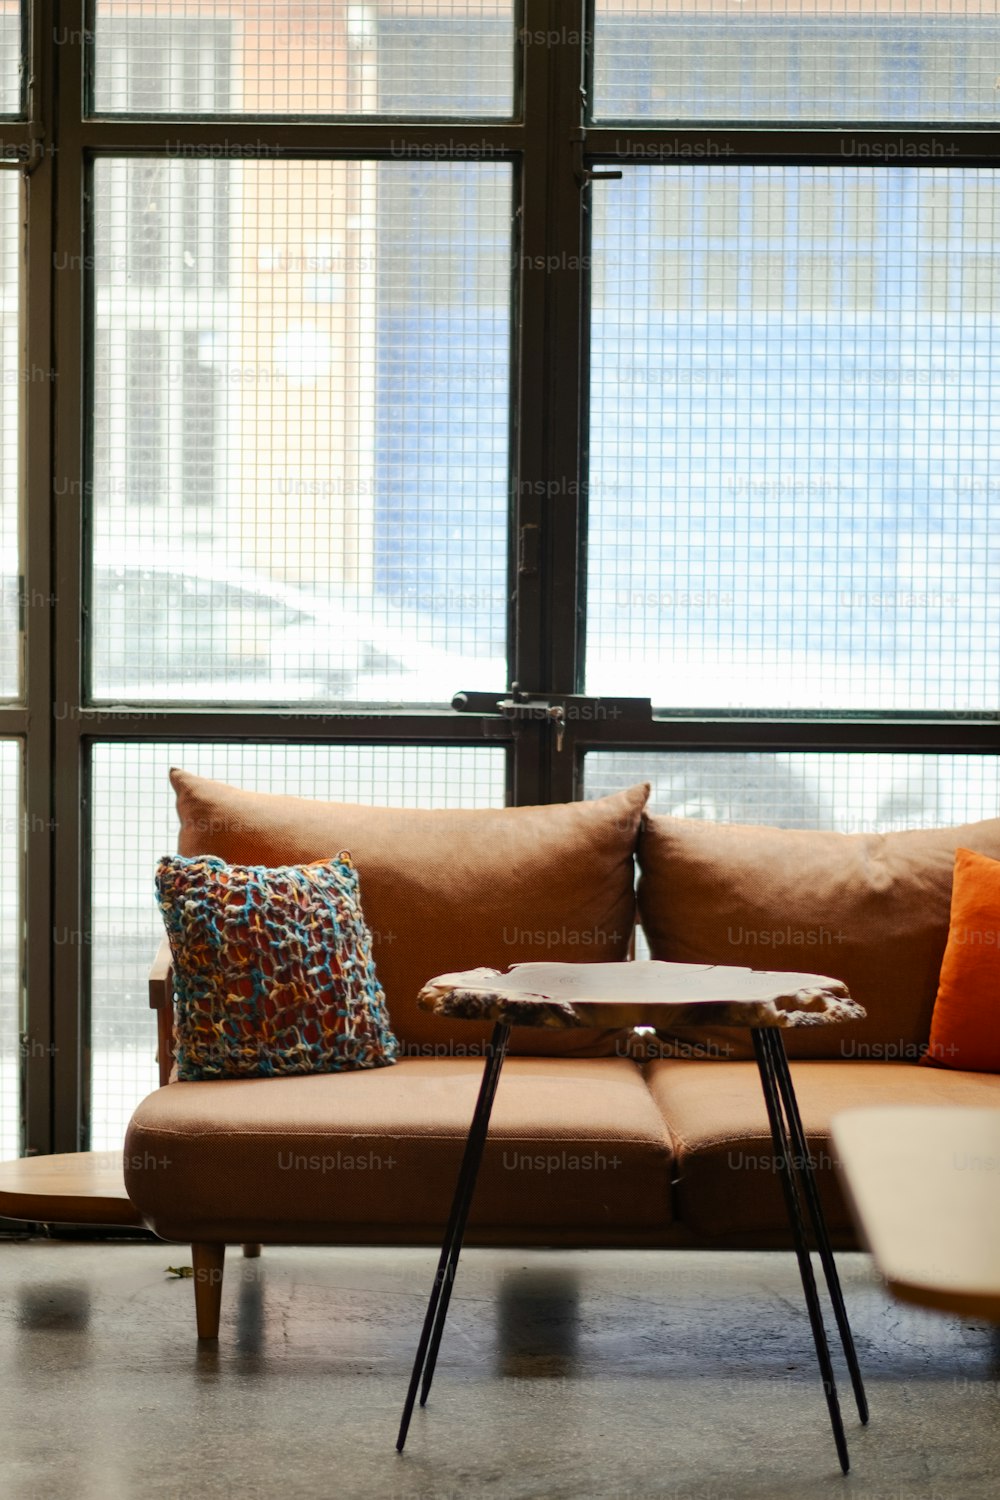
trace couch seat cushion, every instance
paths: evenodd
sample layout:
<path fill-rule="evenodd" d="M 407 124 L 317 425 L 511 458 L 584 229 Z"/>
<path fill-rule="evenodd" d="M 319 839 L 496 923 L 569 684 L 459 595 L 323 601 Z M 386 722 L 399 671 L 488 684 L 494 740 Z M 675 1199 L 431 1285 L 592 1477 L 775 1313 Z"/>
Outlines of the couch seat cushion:
<path fill-rule="evenodd" d="M 356 1073 L 169 1084 L 144 1099 L 133 1116 L 126 1142 L 126 1187 L 149 1225 L 166 1238 L 243 1239 L 255 1224 L 265 1239 L 309 1240 L 318 1229 L 335 1241 L 339 1227 L 434 1227 L 443 1231 L 482 1074 L 481 1059 L 407 1059 L 390 1068 Z M 472 1225 L 566 1229 L 660 1228 L 669 1224 L 672 1153 L 665 1128 L 637 1066 L 626 1059 L 507 1059 L 501 1076 L 471 1218 Z"/>
<path fill-rule="evenodd" d="M 787 1237 L 788 1225 L 756 1063 L 668 1059 L 646 1065 L 647 1084 L 666 1122 L 676 1155 L 675 1213 L 695 1235 L 704 1238 L 764 1234 Z M 852 1224 L 834 1169 L 829 1123 L 835 1113 L 853 1107 L 899 1104 L 1000 1106 L 1000 1076 L 929 1069 L 906 1063 L 839 1061 L 798 1061 L 791 1069 L 803 1124 L 817 1166 L 825 1214 L 832 1232 L 851 1231 Z"/>
<path fill-rule="evenodd" d="M 876 834 L 850 834 L 722 824 L 655 816 L 645 819 L 639 846 L 639 909 L 653 959 L 815 972 L 842 979 L 868 1014 L 864 1021 L 805 1029 L 787 1037 L 788 1056 L 917 1061 L 927 1045 L 941 962 L 948 934 L 954 859 L 957 846 L 1000 858 L 1000 818 L 955 827 Z M 702 1043 L 713 1058 L 753 1059 L 747 1032 L 736 1029 L 706 1028 L 701 1035 L 690 1028 L 674 1034 L 685 1050 Z"/>
<path fill-rule="evenodd" d="M 500 969 L 524 961 L 619 961 L 628 956 L 635 916 L 634 851 L 649 789 L 646 784 L 600 799 L 548 806 L 486 809 L 407 809 L 365 806 L 251 792 L 178 770 L 171 771 L 180 821 L 179 852 L 184 855 L 214 854 L 232 864 L 297 865 L 348 851 L 357 870 L 376 969 L 403 1057 L 467 1056 L 488 1041 L 492 1027 L 479 1023 L 447 1023 L 418 1009 L 415 998 L 426 981 L 440 974 L 484 965 Z M 511 1039 L 511 1053 L 546 1055 L 615 1055 L 620 1033 L 590 1029 L 559 1031 L 516 1026 Z"/>

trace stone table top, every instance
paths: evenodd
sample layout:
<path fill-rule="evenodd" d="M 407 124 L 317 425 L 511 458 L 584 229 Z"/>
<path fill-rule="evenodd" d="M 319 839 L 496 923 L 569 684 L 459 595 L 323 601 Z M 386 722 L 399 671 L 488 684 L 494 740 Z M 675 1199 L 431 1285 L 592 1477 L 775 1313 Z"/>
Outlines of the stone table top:
<path fill-rule="evenodd" d="M 866 1011 L 852 999 L 843 980 L 804 973 L 760 971 L 739 967 L 645 961 L 596 963 L 521 963 L 506 972 L 486 967 L 440 975 L 426 982 L 417 999 L 421 1007 L 443 1017 L 555 1028 L 648 1026 L 657 1029 L 686 1025 L 798 1028 L 864 1019 Z"/>

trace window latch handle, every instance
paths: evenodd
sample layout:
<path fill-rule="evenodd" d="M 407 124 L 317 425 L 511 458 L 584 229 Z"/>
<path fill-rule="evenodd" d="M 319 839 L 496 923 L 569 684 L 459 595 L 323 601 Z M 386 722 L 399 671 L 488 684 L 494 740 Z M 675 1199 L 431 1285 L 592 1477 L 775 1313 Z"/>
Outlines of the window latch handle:
<path fill-rule="evenodd" d="M 607 180 L 621 180 L 623 175 L 622 170 L 612 170 L 596 171 L 587 166 L 584 159 L 584 151 L 586 140 L 586 130 L 581 126 L 572 136 L 574 175 L 581 188 L 588 186 L 591 182 Z"/>

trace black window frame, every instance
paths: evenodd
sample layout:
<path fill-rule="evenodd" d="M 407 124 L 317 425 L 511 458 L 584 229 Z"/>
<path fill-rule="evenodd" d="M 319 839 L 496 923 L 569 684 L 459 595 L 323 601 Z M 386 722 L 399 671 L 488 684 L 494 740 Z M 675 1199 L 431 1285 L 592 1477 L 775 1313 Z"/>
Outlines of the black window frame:
<path fill-rule="evenodd" d="M 985 754 L 1000 753 L 1000 714 L 813 713 L 684 710 L 651 714 L 638 703 L 628 712 L 568 716 L 558 739 L 545 716 L 504 713 L 495 694 L 474 698 L 464 713 L 450 708 L 298 713 L 293 722 L 270 707 L 90 707 L 85 697 L 86 525 L 88 497 L 88 298 L 92 259 L 87 216 L 90 166 L 100 156 L 158 155 L 211 143 L 242 159 L 280 146 L 284 158 L 388 159 L 402 150 L 434 152 L 434 159 L 511 161 L 515 167 L 509 577 L 510 689 L 558 704 L 582 693 L 586 636 L 587 317 L 591 175 L 621 167 L 622 157 L 780 165 L 844 165 L 844 141 L 868 149 L 888 136 L 915 165 L 933 140 L 950 166 L 1000 166 L 1000 129 L 990 126 L 620 124 L 591 120 L 593 0 L 569 6 L 550 0 L 521 0 L 515 11 L 515 33 L 555 39 L 521 43 L 512 119 L 97 116 L 88 111 L 93 0 L 63 0 L 57 28 L 42 0 L 25 8 L 30 47 L 22 117 L 2 121 L 2 169 L 21 173 L 24 211 L 22 360 L 43 378 L 23 382 L 20 430 L 23 569 L 33 597 L 52 597 L 54 608 L 34 611 L 24 638 L 24 691 L 20 701 L 0 704 L 0 735 L 24 744 L 24 882 L 23 1148 L 30 1153 L 87 1147 L 89 1108 L 88 820 L 90 750 L 95 742 L 170 739 L 417 745 L 504 745 L 508 756 L 508 800 L 515 804 L 570 800 L 581 795 L 584 757 L 595 750 L 853 751 Z M 54 934 L 69 930 L 81 940 L 56 944 Z"/>

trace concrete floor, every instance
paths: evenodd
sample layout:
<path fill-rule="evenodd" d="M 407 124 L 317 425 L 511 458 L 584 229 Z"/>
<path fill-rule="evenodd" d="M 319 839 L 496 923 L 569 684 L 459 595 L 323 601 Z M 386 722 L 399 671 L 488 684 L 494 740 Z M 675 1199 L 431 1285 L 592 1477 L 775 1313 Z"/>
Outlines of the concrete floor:
<path fill-rule="evenodd" d="M 873 1412 L 864 1430 L 842 1388 L 853 1472 L 845 1479 L 837 1466 L 793 1256 L 779 1253 L 469 1251 L 463 1259 L 431 1402 L 415 1416 L 406 1452 L 397 1456 L 393 1443 L 435 1257 L 427 1250 L 269 1248 L 256 1263 L 230 1254 L 220 1343 L 199 1349 L 194 1336 L 191 1283 L 164 1274 L 190 1258 L 183 1248 L 149 1243 L 0 1242 L 0 1494 L 7 1500 L 187 1500 L 191 1497 L 376 1500 L 647 1500 L 984 1500 L 1000 1490 L 1000 1339 L 985 1325 L 921 1312 L 890 1302 L 861 1254 L 838 1258 Z"/>

